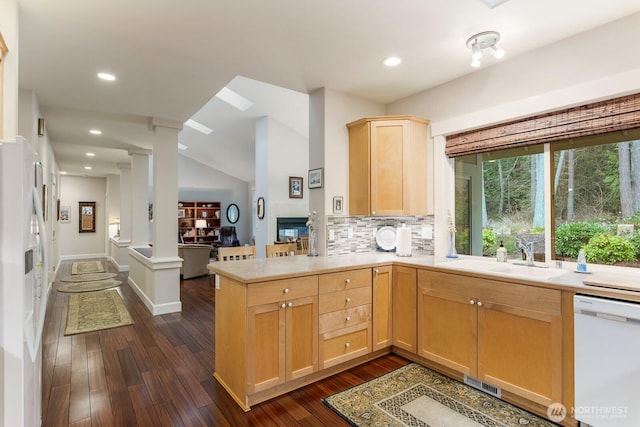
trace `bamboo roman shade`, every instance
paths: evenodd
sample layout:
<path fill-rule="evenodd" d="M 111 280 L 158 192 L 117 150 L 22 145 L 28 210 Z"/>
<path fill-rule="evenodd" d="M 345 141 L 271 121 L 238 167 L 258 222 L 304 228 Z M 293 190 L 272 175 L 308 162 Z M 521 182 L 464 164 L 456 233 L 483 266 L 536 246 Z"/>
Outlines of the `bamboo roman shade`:
<path fill-rule="evenodd" d="M 449 158 L 512 148 L 516 148 L 555 141 L 625 130 L 636 128 L 640 128 L 640 93 L 622 97 L 571 108 L 489 127 L 447 136 L 445 153 Z"/>

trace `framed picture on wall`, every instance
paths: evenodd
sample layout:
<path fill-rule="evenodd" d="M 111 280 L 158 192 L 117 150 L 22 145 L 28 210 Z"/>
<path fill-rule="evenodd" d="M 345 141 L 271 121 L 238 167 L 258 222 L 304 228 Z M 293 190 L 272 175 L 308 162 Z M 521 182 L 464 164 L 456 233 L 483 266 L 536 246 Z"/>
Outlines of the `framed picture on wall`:
<path fill-rule="evenodd" d="M 309 170 L 308 177 L 309 182 L 308 186 L 310 189 L 317 188 L 322 188 L 323 184 L 323 169 L 321 168 L 316 168 L 318 169 L 313 169 Z"/>
<path fill-rule="evenodd" d="M 79 202 L 79 233 L 95 233 L 96 231 L 95 227 L 96 219 L 96 202 Z"/>
<path fill-rule="evenodd" d="M 70 221 L 70 206 L 60 206 L 59 211 L 59 221 L 63 223 L 69 223 Z"/>
<path fill-rule="evenodd" d="M 303 198 L 303 177 L 289 177 L 289 198 Z"/>

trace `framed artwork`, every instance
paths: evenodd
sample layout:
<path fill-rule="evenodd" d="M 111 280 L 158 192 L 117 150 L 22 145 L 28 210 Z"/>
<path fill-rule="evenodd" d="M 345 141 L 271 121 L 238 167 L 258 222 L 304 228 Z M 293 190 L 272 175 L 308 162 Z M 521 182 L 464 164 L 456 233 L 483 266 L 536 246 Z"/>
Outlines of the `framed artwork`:
<path fill-rule="evenodd" d="M 60 222 L 67 223 L 71 222 L 70 221 L 70 206 L 60 206 L 59 211 L 59 218 Z"/>
<path fill-rule="evenodd" d="M 265 201 L 263 197 L 259 197 L 257 200 L 257 215 L 258 219 L 262 220 L 264 218 L 265 212 Z"/>
<path fill-rule="evenodd" d="M 185 216 L 185 210 L 183 209 L 178 209 L 178 218 L 185 218 L 186 214 Z"/>
<path fill-rule="evenodd" d="M 226 216 L 227 214 L 227 219 L 229 223 L 234 224 L 238 222 L 239 218 L 239 209 L 238 207 L 234 202 L 227 207 Z"/>
<path fill-rule="evenodd" d="M 303 198 L 303 177 L 289 177 L 289 198 Z"/>
<path fill-rule="evenodd" d="M 321 168 L 316 168 L 318 169 L 313 169 L 309 170 L 308 177 L 309 185 L 308 183 L 308 188 L 312 189 L 315 188 L 322 188 L 323 186 L 323 169 Z"/>
<path fill-rule="evenodd" d="M 341 196 L 335 196 L 333 199 L 333 213 L 336 214 L 342 214 L 343 212 L 343 197 Z"/>
<path fill-rule="evenodd" d="M 79 202 L 79 233 L 95 233 L 96 213 L 96 202 Z"/>

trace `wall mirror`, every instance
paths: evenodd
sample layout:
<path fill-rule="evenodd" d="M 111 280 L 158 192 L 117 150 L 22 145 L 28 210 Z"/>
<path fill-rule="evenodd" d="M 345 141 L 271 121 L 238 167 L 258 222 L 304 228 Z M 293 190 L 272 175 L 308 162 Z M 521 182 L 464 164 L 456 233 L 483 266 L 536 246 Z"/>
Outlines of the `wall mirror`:
<path fill-rule="evenodd" d="M 230 204 L 227 209 L 226 213 L 228 222 L 232 224 L 235 224 L 239 219 L 239 209 L 237 205 L 235 204 Z"/>
<path fill-rule="evenodd" d="M 96 202 L 79 202 L 79 232 L 82 233 L 95 232 L 96 214 Z"/>

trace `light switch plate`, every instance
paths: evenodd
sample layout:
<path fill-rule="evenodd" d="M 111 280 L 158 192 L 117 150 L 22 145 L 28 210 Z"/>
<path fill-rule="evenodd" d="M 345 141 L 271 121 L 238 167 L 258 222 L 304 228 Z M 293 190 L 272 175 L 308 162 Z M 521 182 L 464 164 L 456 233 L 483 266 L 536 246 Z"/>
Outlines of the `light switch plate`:
<path fill-rule="evenodd" d="M 433 231 L 432 226 L 428 225 L 426 226 L 422 226 L 421 231 L 421 238 L 426 239 L 433 239 Z"/>
<path fill-rule="evenodd" d="M 353 230 L 354 229 L 350 228 L 348 230 L 348 238 L 351 239 L 353 238 Z"/>
<path fill-rule="evenodd" d="M 331 229 L 329 231 L 329 240 L 335 240 L 335 230 Z"/>

